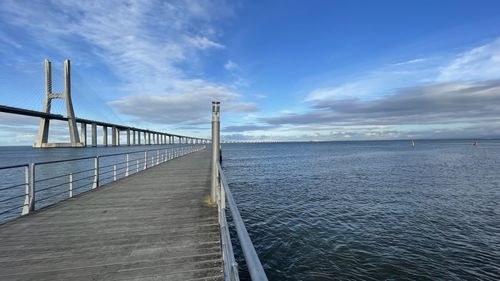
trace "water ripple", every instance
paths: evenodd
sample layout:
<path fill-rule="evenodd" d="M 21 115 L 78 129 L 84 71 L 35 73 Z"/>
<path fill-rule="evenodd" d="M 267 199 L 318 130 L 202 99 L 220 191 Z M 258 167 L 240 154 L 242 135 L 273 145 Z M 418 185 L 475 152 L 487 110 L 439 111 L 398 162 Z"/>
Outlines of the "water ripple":
<path fill-rule="evenodd" d="M 472 280 L 500 280 L 500 173 L 500 147 L 497 141 L 483 141 L 480 147 L 472 147 L 469 141 L 420 141 L 414 150 L 405 142 L 361 142 L 262 144 L 224 144 L 224 168 L 244 219 L 270 280 Z"/>

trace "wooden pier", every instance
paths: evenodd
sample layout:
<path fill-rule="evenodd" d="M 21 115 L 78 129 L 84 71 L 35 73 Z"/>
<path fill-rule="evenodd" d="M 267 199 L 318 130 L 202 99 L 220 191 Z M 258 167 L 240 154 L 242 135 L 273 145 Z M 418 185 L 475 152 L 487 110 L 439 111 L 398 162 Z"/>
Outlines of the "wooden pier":
<path fill-rule="evenodd" d="M 210 151 L 202 150 L 164 163 L 97 189 L 12 221 L 0 226 L 0 280 L 224 280 L 217 207 L 208 206 L 211 182 L 210 167 Z"/>

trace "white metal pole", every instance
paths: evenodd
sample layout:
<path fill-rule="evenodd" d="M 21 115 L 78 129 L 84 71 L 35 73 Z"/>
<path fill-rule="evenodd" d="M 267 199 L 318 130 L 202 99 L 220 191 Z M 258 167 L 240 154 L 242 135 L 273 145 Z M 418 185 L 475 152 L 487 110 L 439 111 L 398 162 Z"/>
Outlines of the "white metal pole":
<path fill-rule="evenodd" d="M 218 171 L 217 164 L 219 160 L 219 148 L 220 126 L 220 102 L 212 102 L 212 152 L 211 175 L 211 198 L 212 202 L 217 202 L 216 193 L 217 195 L 218 181 Z"/>

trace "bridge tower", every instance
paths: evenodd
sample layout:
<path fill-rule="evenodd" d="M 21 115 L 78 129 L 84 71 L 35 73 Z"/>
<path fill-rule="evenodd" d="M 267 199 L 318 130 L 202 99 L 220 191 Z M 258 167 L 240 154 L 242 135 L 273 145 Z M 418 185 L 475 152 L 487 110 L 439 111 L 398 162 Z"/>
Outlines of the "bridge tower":
<path fill-rule="evenodd" d="M 83 147 L 84 145 L 80 141 L 71 97 L 70 60 L 64 60 L 64 76 L 65 86 L 64 93 L 52 93 L 52 79 L 51 62 L 46 59 L 45 62 L 45 83 L 46 95 L 44 105 L 43 112 L 50 113 L 51 109 L 51 104 L 53 99 L 63 99 L 65 100 L 70 139 L 70 143 L 49 143 L 48 141 L 50 122 L 50 118 L 41 118 L 37 140 L 33 147 L 41 148 L 52 147 Z"/>

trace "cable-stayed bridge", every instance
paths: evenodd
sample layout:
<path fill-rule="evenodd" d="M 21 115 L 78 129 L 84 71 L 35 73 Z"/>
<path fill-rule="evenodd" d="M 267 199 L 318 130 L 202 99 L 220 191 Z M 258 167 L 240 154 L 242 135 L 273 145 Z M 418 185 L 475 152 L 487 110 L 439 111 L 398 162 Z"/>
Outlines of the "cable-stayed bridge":
<path fill-rule="evenodd" d="M 0 112 L 41 118 L 39 130 L 37 138 L 34 147 L 44 148 L 51 147 L 87 147 L 87 126 L 91 127 L 91 146 L 98 146 L 97 127 L 102 127 L 102 145 L 108 146 L 108 131 L 111 130 L 111 145 L 116 146 L 120 145 L 120 132 L 126 132 L 126 145 L 140 145 L 184 143 L 207 143 L 208 139 L 155 131 L 95 120 L 84 119 L 76 117 L 73 107 L 71 92 L 71 74 L 70 61 L 66 60 L 64 64 L 64 82 L 65 88 L 63 93 L 52 93 L 52 74 L 51 61 L 45 60 L 45 100 L 43 106 L 44 111 L 37 111 L 3 105 L 0 105 Z M 65 121 L 68 123 L 70 143 L 49 143 L 50 120 L 56 120 Z M 52 100 L 59 99 L 64 100 L 66 107 L 66 115 L 56 114 L 51 113 Z M 77 124 L 80 124 L 80 132 L 79 134 Z"/>

